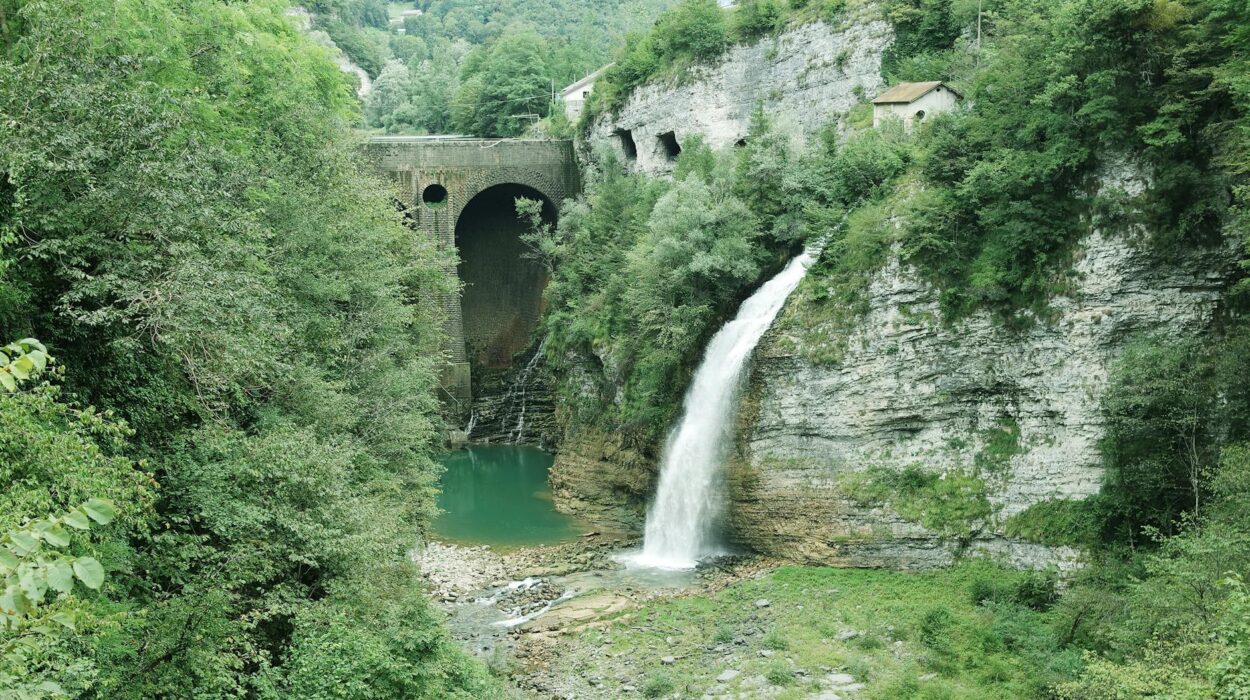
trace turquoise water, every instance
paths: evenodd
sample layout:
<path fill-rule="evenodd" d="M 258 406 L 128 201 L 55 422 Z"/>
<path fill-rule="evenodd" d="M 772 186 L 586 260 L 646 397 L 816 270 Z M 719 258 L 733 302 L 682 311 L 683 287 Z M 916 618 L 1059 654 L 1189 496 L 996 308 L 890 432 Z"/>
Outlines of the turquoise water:
<path fill-rule="evenodd" d="M 510 547 L 547 544 L 574 539 L 585 532 L 575 520 L 555 511 L 547 478 L 554 456 L 537 448 L 518 446 L 476 446 L 444 455 L 440 460 L 445 467 L 438 504 L 443 511 L 433 524 L 433 529 L 440 539 L 465 544 Z"/>

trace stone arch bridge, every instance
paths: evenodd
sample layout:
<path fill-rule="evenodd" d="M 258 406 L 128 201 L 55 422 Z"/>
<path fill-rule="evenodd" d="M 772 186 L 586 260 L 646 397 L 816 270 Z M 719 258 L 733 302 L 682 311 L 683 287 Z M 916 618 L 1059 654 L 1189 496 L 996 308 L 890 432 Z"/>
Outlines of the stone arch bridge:
<path fill-rule="evenodd" d="M 548 279 L 545 267 L 526 256 L 519 234 L 527 227 L 516 215 L 515 198 L 526 197 L 544 202 L 543 218 L 554 223 L 561 200 L 579 193 L 580 184 L 572 141 L 385 136 L 372 138 L 366 143 L 367 155 L 375 170 L 397 182 L 400 202 L 418 229 L 435 238 L 441 245 L 458 249 L 459 263 L 455 272 L 463 286 L 460 295 L 452 294 L 441 300 L 446 318 L 449 362 L 443 377 L 444 396 L 464 412 L 472 398 L 474 375 L 507 370 L 530 347 L 542 310 L 542 293 Z"/>

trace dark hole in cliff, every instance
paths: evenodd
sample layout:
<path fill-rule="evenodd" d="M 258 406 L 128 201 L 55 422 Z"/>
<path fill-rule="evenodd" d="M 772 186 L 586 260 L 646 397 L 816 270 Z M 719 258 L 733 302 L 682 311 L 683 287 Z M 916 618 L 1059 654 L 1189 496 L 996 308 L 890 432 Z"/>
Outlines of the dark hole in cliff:
<path fill-rule="evenodd" d="M 541 313 L 542 293 L 548 280 L 547 268 L 532 256 L 520 236 L 529 230 L 528 223 L 517 216 L 515 199 L 522 197 L 543 202 L 543 221 L 554 224 L 557 213 L 554 204 L 534 188 L 515 184 L 503 184 L 486 189 L 467 203 L 456 224 L 455 239 L 460 258 L 458 269 L 459 278 L 464 284 L 461 299 L 461 313 L 468 355 L 476 377 L 478 369 L 503 369 L 511 366 L 514 356 L 529 347 Z"/>
<path fill-rule="evenodd" d="M 636 160 L 637 156 L 637 147 L 632 134 L 631 130 L 625 129 L 621 129 L 616 132 L 625 156 L 629 160 Z"/>
<path fill-rule="evenodd" d="M 734 148 L 741 148 L 746 147 L 748 142 L 746 138 L 739 138 L 734 144 Z"/>
<path fill-rule="evenodd" d="M 434 207 L 441 206 L 446 203 L 448 197 L 448 193 L 445 187 L 439 184 L 430 184 L 422 192 L 422 200 L 427 206 Z"/>
<path fill-rule="evenodd" d="M 671 131 L 659 134 L 658 138 L 666 156 L 670 160 L 675 160 L 680 154 L 682 149 L 674 133 Z"/>

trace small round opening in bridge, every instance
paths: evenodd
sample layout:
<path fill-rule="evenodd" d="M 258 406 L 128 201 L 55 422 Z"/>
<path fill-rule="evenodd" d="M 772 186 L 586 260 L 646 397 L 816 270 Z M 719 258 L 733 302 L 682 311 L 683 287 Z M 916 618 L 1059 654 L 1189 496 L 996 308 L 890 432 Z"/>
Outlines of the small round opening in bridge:
<path fill-rule="evenodd" d="M 447 202 L 448 194 L 447 189 L 443 186 L 437 183 L 426 186 L 422 193 L 422 201 L 429 207 L 434 208 L 442 206 Z"/>

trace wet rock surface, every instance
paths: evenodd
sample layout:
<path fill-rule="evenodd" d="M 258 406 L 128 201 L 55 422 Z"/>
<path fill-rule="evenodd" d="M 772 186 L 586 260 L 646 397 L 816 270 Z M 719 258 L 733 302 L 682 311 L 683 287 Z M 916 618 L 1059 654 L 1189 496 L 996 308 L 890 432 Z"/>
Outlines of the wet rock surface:
<path fill-rule="evenodd" d="M 759 576 L 777 563 L 751 557 L 728 557 L 695 572 L 656 576 L 629 572 L 615 557 L 640 545 L 637 539 L 626 535 L 594 533 L 575 542 L 499 552 L 483 546 L 472 547 L 432 542 L 413 553 L 434 600 L 447 613 L 450 633 L 463 647 L 512 679 L 517 689 L 528 696 L 546 698 L 614 698 L 636 693 L 645 680 L 645 669 L 626 656 L 605 657 L 578 633 L 603 627 L 651 602 L 674 597 L 708 595 L 746 577 Z M 570 654 L 588 654 L 609 661 L 615 673 L 612 677 L 565 663 Z M 660 660 L 659 666 L 673 665 L 686 657 L 671 655 Z"/>

